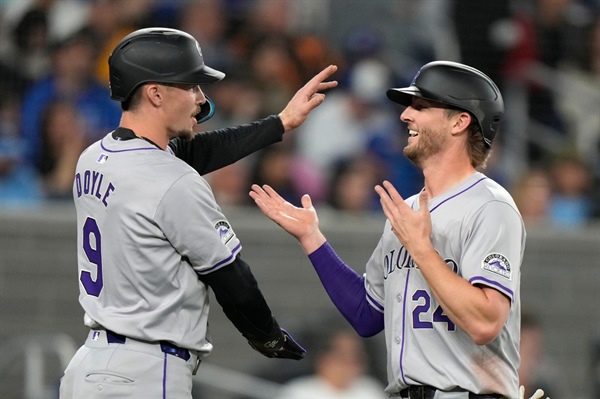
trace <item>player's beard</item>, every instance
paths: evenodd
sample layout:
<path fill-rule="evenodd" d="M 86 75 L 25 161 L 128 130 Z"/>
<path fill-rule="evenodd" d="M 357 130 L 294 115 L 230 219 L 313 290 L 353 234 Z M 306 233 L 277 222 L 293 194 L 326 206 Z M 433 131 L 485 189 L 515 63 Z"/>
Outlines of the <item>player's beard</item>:
<path fill-rule="evenodd" d="M 425 160 L 441 151 L 447 139 L 445 134 L 442 132 L 429 129 L 423 129 L 419 131 L 417 142 L 411 145 L 410 143 L 403 149 L 403 153 L 406 157 L 408 159 L 417 166 L 421 167 Z"/>
<path fill-rule="evenodd" d="M 194 130 L 197 125 L 195 125 L 188 129 L 182 129 L 178 131 L 176 136 L 179 138 L 187 141 L 192 140 L 195 135 L 196 134 Z M 199 107 L 193 114 L 191 118 L 195 119 L 195 115 L 197 115 L 200 111 Z"/>
<path fill-rule="evenodd" d="M 183 140 L 188 141 L 192 140 L 195 134 L 192 128 L 188 130 L 181 130 L 177 133 L 177 137 Z"/>

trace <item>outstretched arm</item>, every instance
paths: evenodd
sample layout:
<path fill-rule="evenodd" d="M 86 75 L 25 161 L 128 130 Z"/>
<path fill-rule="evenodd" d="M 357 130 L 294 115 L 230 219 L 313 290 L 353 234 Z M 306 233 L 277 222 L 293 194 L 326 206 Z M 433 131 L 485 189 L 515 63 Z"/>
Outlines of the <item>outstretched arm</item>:
<path fill-rule="evenodd" d="M 286 231 L 297 239 L 307 255 L 311 254 L 325 243 L 326 239 L 320 230 L 318 218 L 316 211 L 312 204 L 310 196 L 306 194 L 301 198 L 302 208 L 293 205 L 284 199 L 273 189 L 267 185 L 260 186 L 253 184 L 252 190 L 249 194 L 263 213 L 270 219 L 279 225 Z"/>
<path fill-rule="evenodd" d="M 290 334 L 279 326 L 263 296 L 249 267 L 238 255 L 232 263 L 213 272 L 198 276 L 202 281 L 211 287 L 217 300 L 222 307 L 226 315 L 248 341 L 250 346 L 265 356 L 272 358 L 289 358 L 298 360 L 304 357 L 304 349 L 296 343 Z"/>
<path fill-rule="evenodd" d="M 175 155 L 190 165 L 202 175 L 206 174 L 231 164 L 258 150 L 281 140 L 283 134 L 301 125 L 308 117 L 311 111 L 324 101 L 325 95 L 320 92 L 336 87 L 338 81 L 324 81 L 337 71 L 337 66 L 330 65 L 315 76 L 300 89 L 296 93 L 279 115 L 273 115 L 255 122 L 228 128 L 199 133 L 190 141 L 179 138 L 170 141 L 169 146 Z"/>
<path fill-rule="evenodd" d="M 372 336 L 383 330 L 384 326 L 383 313 L 371 307 L 366 298 L 366 291 L 363 278 L 341 260 L 327 242 L 319 228 L 317 214 L 308 195 L 302 197 L 302 208 L 296 207 L 283 199 L 277 192 L 267 185 L 262 186 L 253 185 L 250 195 L 265 215 L 279 225 L 298 240 L 311 261 L 325 289 L 333 302 L 340 312 L 359 334 L 364 337 Z"/>

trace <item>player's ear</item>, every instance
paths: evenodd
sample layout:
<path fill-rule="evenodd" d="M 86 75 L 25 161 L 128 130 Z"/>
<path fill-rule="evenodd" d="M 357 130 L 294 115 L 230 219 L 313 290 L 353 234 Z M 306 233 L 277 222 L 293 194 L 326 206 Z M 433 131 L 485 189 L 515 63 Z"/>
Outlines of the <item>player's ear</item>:
<path fill-rule="evenodd" d="M 162 95 L 162 89 L 161 85 L 154 83 L 146 83 L 142 88 L 144 94 L 153 105 L 157 106 L 161 104 L 163 98 Z"/>
<path fill-rule="evenodd" d="M 458 134 L 462 132 L 467 132 L 472 120 L 471 114 L 465 111 L 453 115 L 452 120 L 452 131 L 454 134 Z"/>

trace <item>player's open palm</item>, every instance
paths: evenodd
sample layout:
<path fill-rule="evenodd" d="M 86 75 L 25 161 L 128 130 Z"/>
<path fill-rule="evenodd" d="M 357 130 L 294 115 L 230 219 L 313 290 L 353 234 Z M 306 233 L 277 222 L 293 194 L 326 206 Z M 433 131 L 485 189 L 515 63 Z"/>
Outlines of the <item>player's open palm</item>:
<path fill-rule="evenodd" d="M 289 233 L 298 239 L 308 253 L 318 248 L 325 240 L 319 229 L 319 224 L 317 215 L 309 195 L 305 194 L 302 198 L 302 208 L 293 205 L 281 197 L 274 189 L 267 185 L 261 186 L 254 184 L 252 190 L 249 194 L 263 213 Z"/>
<path fill-rule="evenodd" d="M 376 185 L 375 190 L 379 195 L 384 213 L 390 222 L 394 233 L 411 254 L 426 246 L 431 246 L 430 236 L 431 234 L 431 219 L 428 207 L 428 197 L 424 190 L 419 196 L 420 211 L 416 212 L 407 204 L 390 182 L 384 180 L 383 187 Z"/>

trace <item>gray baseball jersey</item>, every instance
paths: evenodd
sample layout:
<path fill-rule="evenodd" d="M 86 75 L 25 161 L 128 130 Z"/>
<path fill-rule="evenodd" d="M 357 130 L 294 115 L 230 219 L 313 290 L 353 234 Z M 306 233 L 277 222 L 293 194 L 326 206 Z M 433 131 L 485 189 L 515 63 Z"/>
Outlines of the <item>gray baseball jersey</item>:
<path fill-rule="evenodd" d="M 111 134 L 89 147 L 81 156 L 77 165 L 74 189 L 74 196 L 77 214 L 78 245 L 79 299 L 85 313 L 85 324 L 92 328 L 103 327 L 128 337 L 145 341 L 169 341 L 181 347 L 194 350 L 206 355 L 211 351 L 207 328 L 209 297 L 205 284 L 198 280 L 198 274 L 208 273 L 231 263 L 241 249 L 241 244 L 216 203 L 208 183 L 192 168 L 172 154 L 140 139 L 117 140 Z"/>
<path fill-rule="evenodd" d="M 383 234 L 366 267 L 366 288 L 370 304 L 384 313 L 386 342 L 388 357 L 388 393 L 397 392 L 409 385 L 430 385 L 443 390 L 461 389 L 477 393 L 499 393 L 511 398 L 518 397 L 518 381 L 520 321 L 520 267 L 523 255 L 526 235 L 522 219 L 510 195 L 499 185 L 481 173 L 475 173 L 464 183 L 429 201 L 432 224 L 432 243 L 449 268 L 471 283 L 494 288 L 508 297 L 512 303 L 508 318 L 497 338 L 487 345 L 478 346 L 445 315 L 416 264 L 394 234 L 388 220 Z M 418 194 L 405 200 L 415 211 L 419 209 Z"/>

